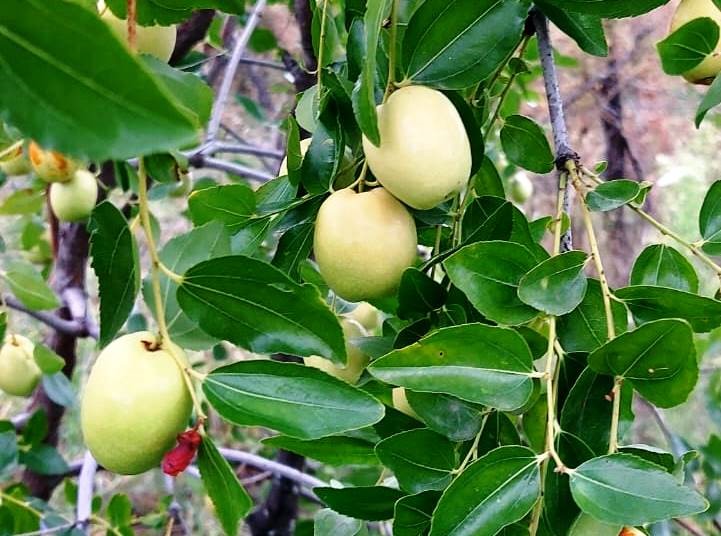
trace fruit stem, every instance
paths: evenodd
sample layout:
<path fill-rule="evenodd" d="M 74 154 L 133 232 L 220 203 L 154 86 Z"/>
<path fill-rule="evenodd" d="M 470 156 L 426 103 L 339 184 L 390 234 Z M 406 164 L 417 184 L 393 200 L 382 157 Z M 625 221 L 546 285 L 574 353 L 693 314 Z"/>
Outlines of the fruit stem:
<path fill-rule="evenodd" d="M 609 341 L 615 338 L 615 324 L 612 306 L 612 294 L 606 277 L 590 212 L 586 199 L 586 189 L 581 180 L 576 163 L 569 159 L 566 163 L 566 168 L 575 188 L 581 197 L 581 210 L 593 261 L 598 275 L 601 288 L 607 327 L 607 337 Z M 618 423 L 620 416 L 620 409 L 621 389 L 623 378 L 616 375 L 612 395 L 612 414 L 609 435 L 609 454 L 616 453 L 618 446 Z"/>
<path fill-rule="evenodd" d="M 483 416 L 483 417 L 480 429 L 478 433 L 477 433 L 471 446 L 460 466 L 458 468 L 451 471 L 451 474 L 460 475 L 466 468 L 469 464 L 472 458 L 477 455 L 477 451 L 480 440 L 481 437 L 488 419 L 490 415 L 490 411 Z"/>
<path fill-rule="evenodd" d="M 132 51 L 136 51 L 136 47 L 137 41 L 136 37 L 137 33 L 137 25 L 136 0 L 127 0 L 127 40 L 129 47 Z"/>
<path fill-rule="evenodd" d="M 151 283 L 159 332 L 159 338 L 157 345 L 167 351 L 174 359 L 181 372 L 190 395 L 199 421 L 204 421 L 206 416 L 199 401 L 189 372 L 191 369 L 184 364 L 176 354 L 172 345 L 166 322 L 164 304 L 161 287 L 160 276 L 161 271 L 177 282 L 182 282 L 182 277 L 168 270 L 160 261 L 151 227 L 147 189 L 147 177 L 144 160 L 141 156 L 138 161 L 138 195 L 140 220 L 143 228 L 149 253 L 151 258 Z"/>

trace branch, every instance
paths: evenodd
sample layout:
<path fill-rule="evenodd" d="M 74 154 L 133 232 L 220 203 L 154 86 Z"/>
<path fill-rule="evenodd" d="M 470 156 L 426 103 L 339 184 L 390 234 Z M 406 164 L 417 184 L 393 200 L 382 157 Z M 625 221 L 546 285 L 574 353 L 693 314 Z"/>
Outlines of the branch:
<path fill-rule="evenodd" d="M 222 82 L 213 106 L 211 116 L 206 134 L 206 138 L 209 142 L 215 139 L 219 130 L 222 116 L 227 100 L 229 96 L 238 66 L 242 58 L 251 35 L 259 21 L 260 15 L 266 4 L 266 0 L 258 0 L 241 34 L 236 41 L 230 60 L 226 68 Z"/>
<path fill-rule="evenodd" d="M 94 478 L 98 468 L 97 463 L 89 451 L 85 451 L 78 481 L 76 517 L 77 527 L 84 534 L 88 534 L 89 523 L 92 513 L 93 485 Z"/>
<path fill-rule="evenodd" d="M 81 323 L 74 320 L 68 320 L 61 318 L 52 312 L 30 310 L 23 305 L 12 296 L 4 296 L 3 299 L 8 307 L 26 314 L 47 325 L 55 330 L 64 334 L 76 337 L 84 337 L 88 336 L 87 328 Z"/>
<path fill-rule="evenodd" d="M 549 31 L 548 20 L 539 9 L 533 7 L 531 16 L 538 40 L 538 45 L 553 134 L 556 157 L 556 165 L 561 173 L 565 172 L 567 160 L 578 160 L 578 155 L 571 149 L 565 117 L 563 101 L 561 95 Z M 568 229 L 564 234 L 561 240 L 561 251 L 570 251 L 572 247 L 572 230 L 570 225 Z M 563 213 L 570 214 L 570 188 L 566 188 L 564 194 Z"/>
<path fill-rule="evenodd" d="M 204 9 L 196 11 L 187 21 L 182 23 L 178 29 L 175 47 L 169 60 L 169 64 L 175 66 L 189 53 L 195 45 L 204 39 L 215 15 L 215 10 L 211 9 Z"/>
<path fill-rule="evenodd" d="M 272 174 L 258 170 L 242 165 L 198 154 L 189 159 L 189 163 L 196 168 L 205 168 L 221 170 L 229 173 L 263 182 L 266 182 L 275 178 Z"/>
<path fill-rule="evenodd" d="M 272 69 L 280 70 L 284 72 L 288 72 L 287 66 L 282 63 L 264 59 L 247 57 L 244 57 L 239 60 L 239 63 L 244 64 L 255 65 Z"/>
<path fill-rule="evenodd" d="M 200 152 L 204 155 L 222 153 L 229 153 L 248 154 L 256 156 L 271 157 L 281 161 L 286 155 L 281 151 L 273 149 L 268 149 L 243 143 L 232 143 L 216 141 L 208 145 Z"/>

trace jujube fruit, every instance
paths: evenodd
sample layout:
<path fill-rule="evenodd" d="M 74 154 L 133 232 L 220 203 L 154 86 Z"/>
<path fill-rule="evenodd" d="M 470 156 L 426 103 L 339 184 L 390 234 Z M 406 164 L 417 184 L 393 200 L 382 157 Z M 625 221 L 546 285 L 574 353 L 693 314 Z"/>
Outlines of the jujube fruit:
<path fill-rule="evenodd" d="M 348 319 L 341 319 L 341 325 L 345 340 L 345 346 L 347 357 L 347 362 L 345 367 L 340 366 L 320 356 L 312 356 L 304 358 L 304 363 L 308 366 L 317 368 L 335 377 L 343 380 L 354 385 L 358 381 L 369 361 L 369 357 L 362 352 L 359 348 L 351 343 L 352 339 L 360 337 L 367 336 L 367 332 L 358 322 Z"/>
<path fill-rule="evenodd" d="M 62 183 L 52 183 L 49 193 L 51 208 L 59 220 L 69 222 L 82 221 L 89 216 L 96 204 L 98 192 L 98 186 L 95 176 L 87 170 L 77 170 L 70 181 Z"/>
<path fill-rule="evenodd" d="M 15 149 L 11 151 L 0 160 L 0 170 L 8 176 L 24 175 L 30 172 L 31 168 L 30 162 L 26 156 L 22 145 L 18 145 Z"/>
<path fill-rule="evenodd" d="M 136 25 L 136 49 L 139 54 L 150 54 L 165 62 L 169 60 L 175 47 L 177 36 L 177 30 L 174 25 L 168 26 L 146 26 Z M 118 37 L 121 41 L 127 45 L 127 20 L 116 17 L 109 9 L 105 9 L 101 17 L 110 28 Z"/>
<path fill-rule="evenodd" d="M 368 332 L 372 333 L 379 327 L 381 320 L 381 315 L 380 311 L 368 303 L 366 302 L 362 302 L 354 309 L 345 315 L 348 318 L 360 323 Z"/>
<path fill-rule="evenodd" d="M 522 173 L 518 173 L 510 178 L 508 181 L 508 192 L 511 199 L 518 204 L 523 204 L 532 196 L 534 188 L 532 182 L 528 177 L 528 176 Z"/>
<path fill-rule="evenodd" d="M 122 336 L 111 343 L 100 353 L 92 369 L 84 391 L 81 406 L 81 426 L 85 443 L 98 462 L 108 470 L 122 474 L 138 474 L 158 466 L 164 454 L 175 445 L 176 435 L 186 427 L 192 408 L 192 401 L 181 370 L 168 347 L 182 363 L 188 363 L 184 352 L 174 344 L 164 341 L 161 347 L 156 348 L 157 336 L 147 331 L 141 331 Z"/>
<path fill-rule="evenodd" d="M 26 397 L 30 395 L 37 386 L 42 374 L 33 357 L 34 345 L 29 339 L 21 335 L 11 334 L 6 336 L 5 341 L 0 351 L 0 389 L 10 395 Z"/>
<path fill-rule="evenodd" d="M 672 19 L 671 24 L 670 31 L 674 32 L 686 24 L 696 19 L 707 17 L 713 19 L 715 23 L 721 26 L 721 10 L 715 5 L 714 0 L 682 0 L 679 5 Z M 683 77 L 691 83 L 702 84 L 710 84 L 721 70 L 721 39 L 715 49 L 699 64 L 683 74 Z"/>
<path fill-rule="evenodd" d="M 324 201 L 317 216 L 314 239 L 314 253 L 321 274 L 332 290 L 343 299 L 354 302 L 387 296 L 395 292 L 400 282 L 404 270 L 413 264 L 416 257 L 417 243 L 416 229 L 413 219 L 403 205 L 381 187 L 370 191 L 359 193 L 346 189 L 335 192 Z"/>
<path fill-rule="evenodd" d="M 409 86 L 400 89 L 390 95 L 386 103 L 378 107 L 378 125 L 380 136 L 380 146 L 376 147 L 369 139 L 363 136 L 363 146 L 368 165 L 379 182 L 394 196 L 406 204 L 417 209 L 431 209 L 461 190 L 468 180 L 471 169 L 471 147 L 461 118 L 451 101 L 439 91 L 421 86 Z"/>

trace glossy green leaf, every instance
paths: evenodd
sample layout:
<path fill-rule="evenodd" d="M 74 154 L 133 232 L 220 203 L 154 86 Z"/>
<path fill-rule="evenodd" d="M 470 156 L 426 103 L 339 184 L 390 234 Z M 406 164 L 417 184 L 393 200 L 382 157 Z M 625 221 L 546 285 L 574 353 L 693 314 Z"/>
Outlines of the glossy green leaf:
<path fill-rule="evenodd" d="M 0 215 L 13 215 L 32 214 L 40 212 L 45 202 L 45 192 L 41 189 L 23 188 L 14 191 L 3 199 L 0 205 Z"/>
<path fill-rule="evenodd" d="M 587 194 L 586 200 L 588 207 L 591 211 L 604 212 L 614 210 L 636 199 L 640 192 L 640 184 L 636 181 L 625 179 L 617 179 L 602 183 Z"/>
<path fill-rule="evenodd" d="M 637 324 L 665 318 L 681 318 L 689 322 L 694 331 L 701 333 L 710 331 L 721 325 L 721 301 L 670 288 L 651 286 L 631 286 L 615 291 L 616 296 L 624 302 L 632 312 Z"/>
<path fill-rule="evenodd" d="M 282 235 L 279 239 L 275 254 L 272 260 L 272 264 L 280 269 L 296 280 L 300 280 L 299 268 L 301 262 L 308 258 L 313 245 L 313 237 L 315 226 L 314 222 L 306 222 L 291 228 Z"/>
<path fill-rule="evenodd" d="M 69 0 L 60 0 L 49 3 L 42 0 L 7 0 L 0 7 L 0 72 L 7 83 L 0 87 L 0 106 L 2 117 L 42 145 L 76 156 L 93 160 L 119 159 L 171 150 L 198 142 L 199 125 L 194 116 L 175 101 L 166 87 L 139 59 L 130 53 L 95 12 Z"/>
<path fill-rule="evenodd" d="M 587 290 L 587 279 L 583 270 L 588 257 L 583 251 L 571 251 L 550 258 L 529 271 L 519 282 L 518 293 L 520 300 L 529 305 L 552 315 L 558 316 L 570 313 L 582 302 Z"/>
<path fill-rule="evenodd" d="M 56 448 L 47 444 L 38 444 L 32 446 L 28 451 L 20 450 L 19 455 L 19 462 L 25 465 L 32 471 L 41 475 L 64 475 L 69 471 L 69 467 L 67 463 L 60 454 Z"/>
<path fill-rule="evenodd" d="M 255 199 L 252 189 L 243 183 L 222 185 L 194 191 L 188 198 L 188 206 L 191 219 L 196 226 L 203 225 L 211 221 L 220 221 L 226 226 L 231 234 L 235 234 L 253 216 L 255 209 Z"/>
<path fill-rule="evenodd" d="M 53 374 L 62 370 L 65 365 L 65 360 L 52 350 L 43 344 L 37 342 L 34 347 L 33 357 L 40 370 L 45 374 Z"/>
<path fill-rule="evenodd" d="M 598 349 L 589 356 L 588 365 L 597 372 L 623 377 L 632 383 L 634 387 L 642 396 L 655 405 L 661 407 L 672 407 L 685 401 L 695 385 L 698 377 L 698 367 L 693 339 L 693 333 L 688 323 L 677 319 L 665 319 L 647 323 L 636 329 L 619 336 Z"/>
<path fill-rule="evenodd" d="M 404 493 L 397 489 L 381 486 L 368 486 L 364 487 L 333 488 L 329 487 L 317 487 L 313 489 L 317 496 L 329 507 L 338 513 L 359 519 L 371 521 L 378 521 L 393 518 L 394 505 L 397 500 L 404 496 Z"/>
<path fill-rule="evenodd" d="M 408 319 L 416 316 L 420 316 L 439 308 L 445 303 L 447 293 L 444 287 L 429 276 L 415 267 L 410 267 L 403 272 L 398 292 L 398 316 L 403 319 Z"/>
<path fill-rule="evenodd" d="M 527 117 L 519 115 L 512 115 L 505 118 L 500 135 L 501 143 L 504 151 L 511 162 L 534 173 L 547 173 L 553 170 L 555 158 L 543 129 L 534 121 Z"/>
<path fill-rule="evenodd" d="M 463 292 L 476 309 L 487 318 L 500 324 L 517 325 L 525 323 L 538 315 L 538 310 L 522 302 L 518 296 L 518 284 L 526 273 L 533 269 L 536 263 L 530 251 L 522 245 L 513 242 L 491 241 L 474 243 L 463 248 L 445 260 L 443 264 L 446 272 L 453 284 Z"/>
<path fill-rule="evenodd" d="M 313 194 L 322 194 L 328 191 L 339 167 L 345 148 L 344 134 L 340 119 L 339 111 L 334 100 L 328 99 L 326 106 L 321 112 L 309 147 L 303 159 L 300 172 L 301 183 L 307 191 Z"/>
<path fill-rule="evenodd" d="M 230 254 L 230 240 L 228 232 L 220 221 L 213 221 L 186 233 L 175 237 L 166 243 L 159 253 L 161 261 L 171 270 L 176 273 L 182 273 L 193 265 L 208 259 Z M 218 339 L 207 334 L 181 310 L 176 297 L 177 284 L 165 275 L 160 273 L 161 291 L 167 324 L 172 340 L 181 347 L 194 350 L 205 350 L 218 343 Z M 143 296 L 151 311 L 155 311 L 155 304 L 150 281 L 148 277 L 143 284 Z"/>
<path fill-rule="evenodd" d="M 266 360 L 248 360 L 216 369 L 203 381 L 203 390 L 210 403 L 222 417 L 235 424 L 243 426 L 263 426 L 299 439 L 315 439 L 371 425 L 379 421 L 384 415 L 383 405 L 370 395 L 317 369 L 292 363 L 282 363 Z"/>
<path fill-rule="evenodd" d="M 635 261 L 630 276 L 630 285 L 636 286 L 643 285 L 649 285 L 672 288 L 683 291 L 694 293 L 698 292 L 699 282 L 698 277 L 692 264 L 677 250 L 664 244 L 654 244 L 645 248 Z"/>
<path fill-rule="evenodd" d="M 367 535 L 367 530 L 364 521 L 339 514 L 329 509 L 321 509 L 314 515 L 314 527 L 313 536 L 363 536 Z"/>
<path fill-rule="evenodd" d="M 482 0 L 478 1 L 464 0 L 426 0 L 414 13 L 408 23 L 402 46 L 402 65 L 406 77 L 414 82 L 443 89 L 463 89 L 487 78 L 505 61 L 520 41 L 529 7 L 528 3 L 518 0 Z"/>
<path fill-rule="evenodd" d="M 462 221 L 462 243 L 467 244 L 480 241 L 509 240 L 513 231 L 514 219 L 513 205 L 502 197 L 488 196 L 483 196 L 473 200 L 466 209 Z"/>
<path fill-rule="evenodd" d="M 699 214 L 699 230 L 705 242 L 703 245 L 703 250 L 712 255 L 716 255 L 721 254 L 721 180 L 713 183 L 707 192 Z"/>
<path fill-rule="evenodd" d="M 469 401 L 505 410 L 514 410 L 523 406 L 529 399 L 533 391 L 533 374 L 532 355 L 524 339 L 517 333 L 510 329 L 479 324 L 468 324 L 440 329 L 410 346 L 395 351 L 373 362 L 368 370 L 372 375 L 385 382 L 423 392 L 444 393 Z"/>
<path fill-rule="evenodd" d="M 568 352 L 591 352 L 606 342 L 608 337 L 607 322 L 600 283 L 595 279 L 589 279 L 587 291 L 580 305 L 570 313 L 558 318 L 558 336 L 564 350 Z M 615 301 L 611 302 L 616 335 L 626 331 L 628 323 L 626 310 L 622 303 Z"/>
<path fill-rule="evenodd" d="M 239 521 L 249 512 L 253 505 L 252 500 L 238 480 L 234 471 L 220 453 L 210 438 L 204 435 L 199 449 L 197 462 L 205 488 L 215 507 L 215 511 L 226 534 L 230 536 L 237 534 Z"/>
<path fill-rule="evenodd" d="M 430 429 L 443 435 L 454 441 L 465 441 L 473 439 L 481 429 L 483 422 L 483 415 L 481 407 L 448 395 L 435 393 L 425 393 L 406 390 L 406 396 L 410 405 L 420 418 Z"/>
<path fill-rule="evenodd" d="M 583 51 L 596 56 L 607 56 L 608 52 L 608 47 L 601 18 L 595 15 L 569 12 L 550 3 L 545 0 L 541 1 L 534 2 L 539 6 L 542 11 L 557 27 L 574 40 Z"/>
<path fill-rule="evenodd" d="M 708 508 L 708 502 L 695 491 L 682 485 L 670 474 L 658 466 L 633 455 L 625 454 L 614 454 L 592 459 L 581 465 L 570 474 L 571 491 L 574 499 L 584 512 L 601 521 L 632 526 L 655 522 L 677 517 L 682 517 L 703 512 Z"/>
<path fill-rule="evenodd" d="M 23 261 L 15 261 L 10 263 L 4 274 L 4 279 L 10 290 L 21 303 L 30 310 L 44 310 L 53 309 L 61 305 L 55 294 L 44 279 L 31 263 Z"/>
<path fill-rule="evenodd" d="M 481 126 L 477 120 L 473 109 L 460 92 L 451 91 L 447 91 L 443 94 L 452 102 L 462 121 L 470 144 L 472 161 L 470 175 L 475 175 L 481 167 L 485 158 L 484 151 L 484 142 Z"/>
<path fill-rule="evenodd" d="M 434 513 L 431 527 L 430 536 L 444 536 L 452 534 L 459 536 L 494 536 L 504 527 L 522 519 L 530 511 L 540 495 L 541 483 L 538 458 L 530 449 L 518 446 L 505 446 L 492 451 L 471 464 L 458 476 L 444 493 Z"/>
<path fill-rule="evenodd" d="M 285 353 L 301 356 L 320 355 L 341 364 L 345 364 L 345 347 L 340 325 L 315 288 L 308 285 L 299 285 L 270 264 L 245 256 L 229 256 L 212 259 L 193 266 L 185 274 L 177 292 L 178 301 L 182 310 L 206 332 L 256 353 Z"/>
<path fill-rule="evenodd" d="M 695 124 L 698 129 L 709 111 L 721 103 L 721 77 L 717 76 L 714 80 L 698 106 L 695 118 Z"/>
<path fill-rule="evenodd" d="M 669 0 L 546 0 L 550 3 L 568 11 L 591 14 L 606 18 L 617 18 L 637 16 L 651 11 L 656 8 L 669 2 Z"/>
<path fill-rule="evenodd" d="M 376 453 L 381 462 L 394 473 L 401 489 L 413 493 L 432 490 L 442 490 L 447 487 L 453 478 L 452 471 L 458 466 L 458 453 L 454 444 L 443 436 L 427 429 L 417 429 L 400 433 L 384 439 L 375 446 Z"/>
<path fill-rule="evenodd" d="M 302 440 L 286 436 L 274 436 L 263 440 L 263 444 L 293 452 L 329 465 L 377 465 L 379 461 L 375 453 L 373 444 L 360 438 L 340 436 L 333 436 L 312 440 Z"/>
<path fill-rule="evenodd" d="M 660 56 L 664 73 L 672 75 L 680 75 L 692 69 L 698 65 L 710 54 L 714 51 L 719 40 L 720 29 L 718 25 L 712 18 L 706 17 L 696 18 L 685 24 L 656 45 Z"/>
<path fill-rule="evenodd" d="M 619 536 L 624 526 L 617 524 L 613 525 L 604 523 L 587 514 L 580 514 L 571 527 L 568 536 L 587 536 L 591 535 L 596 536 Z"/>
<path fill-rule="evenodd" d="M 474 189 L 478 196 L 493 196 L 501 198 L 505 198 L 505 192 L 502 180 L 492 160 L 486 155 L 484 155 L 480 167 L 473 180 Z"/>
<path fill-rule="evenodd" d="M 430 527 L 433 511 L 437 504 L 440 497 L 440 493 L 435 491 L 428 491 L 404 497 L 396 502 L 393 523 L 393 536 L 425 536 Z"/>
<path fill-rule="evenodd" d="M 100 315 L 100 333 L 99 342 L 102 347 L 110 342 L 125 323 L 133 307 L 140 285 L 140 271 L 136 244 L 123 214 L 108 200 L 96 206 L 92 213 L 88 227 L 91 231 L 90 242 L 91 263 L 99 283 Z"/>
<path fill-rule="evenodd" d="M 362 71 L 355 85 L 352 95 L 353 110 L 357 121 L 363 133 L 376 147 L 381 143 L 377 120 L 375 88 L 375 79 L 377 50 L 382 23 L 388 11 L 390 4 L 389 0 L 367 0 L 363 27 L 365 31 L 364 40 L 364 51 Z"/>

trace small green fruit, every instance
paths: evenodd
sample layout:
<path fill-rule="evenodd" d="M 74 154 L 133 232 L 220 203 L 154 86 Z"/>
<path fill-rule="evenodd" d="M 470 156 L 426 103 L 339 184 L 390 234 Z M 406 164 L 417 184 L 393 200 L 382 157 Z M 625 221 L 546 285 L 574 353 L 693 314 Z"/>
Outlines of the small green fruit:
<path fill-rule="evenodd" d="M 716 5 L 713 0 L 682 0 L 679 5 L 672 19 L 670 31 L 673 32 L 695 19 L 707 17 L 712 19 L 721 27 L 721 10 Z M 715 49 L 699 64 L 687 72 L 683 73 L 683 77 L 688 81 L 692 83 L 706 85 L 710 84 L 721 70 L 721 39 Z"/>
<path fill-rule="evenodd" d="M 380 134 L 380 146 L 376 147 L 363 135 L 363 147 L 369 167 L 380 183 L 394 196 L 404 203 L 416 209 L 430 209 L 457 193 L 467 183 L 471 169 L 471 148 L 462 119 L 449 99 L 439 91 L 421 86 L 406 86 L 394 92 L 378 110 L 378 126 Z"/>
<path fill-rule="evenodd" d="M 42 374 L 33 357 L 34 345 L 30 340 L 21 335 L 14 334 L 6 336 L 5 341 L 0 351 L 0 389 L 10 395 L 26 397 L 32 393 L 40 380 Z"/>
<path fill-rule="evenodd" d="M 336 191 L 321 204 L 317 219 L 314 238 L 314 253 L 320 272 L 326 282 L 339 296 L 348 301 L 356 302 L 390 295 L 396 291 L 405 269 L 412 265 L 416 257 L 417 243 L 416 229 L 413 219 L 406 209 L 382 187 L 360 193 L 347 189 Z"/>
<path fill-rule="evenodd" d="M 356 384 L 369 362 L 369 357 L 364 354 L 359 348 L 351 344 L 350 340 L 359 337 L 367 336 L 367 333 L 359 323 L 353 320 L 347 319 L 341 319 L 341 325 L 346 343 L 345 346 L 347 357 L 347 362 L 345 367 L 341 367 L 324 358 L 317 356 L 312 356 L 304 358 L 304 363 L 308 366 L 317 368 L 335 377 L 352 384 Z"/>
<path fill-rule="evenodd" d="M 517 173 L 508 180 L 508 190 L 510 198 L 515 202 L 519 204 L 523 204 L 532 196 L 534 188 L 533 184 L 526 174 L 522 173 Z"/>
<path fill-rule="evenodd" d="M 32 167 L 37 176 L 48 183 L 70 181 L 78 167 L 78 163 L 59 152 L 51 150 L 45 150 L 32 140 L 29 145 L 29 156 Z"/>
<path fill-rule="evenodd" d="M 177 434 L 185 428 L 190 417 L 192 402 L 181 370 L 164 342 L 162 347 L 154 349 L 158 337 L 149 332 L 143 331 L 122 336 L 111 343 L 101 352 L 91 371 L 81 402 L 81 426 L 85 443 L 99 463 L 107 469 L 120 474 L 139 474 L 157 466 L 166 452 L 173 447 Z M 188 363 L 184 351 L 170 342 L 172 352 L 184 363 Z"/>
<path fill-rule="evenodd" d="M 143 54 L 150 54 L 165 62 L 169 60 L 175 47 L 177 35 L 177 30 L 175 25 L 167 26 L 144 26 L 136 25 L 136 48 L 138 53 Z M 109 8 L 105 10 L 101 17 L 122 42 L 127 44 L 127 20 L 116 17 Z"/>
<path fill-rule="evenodd" d="M 53 183 L 50 188 L 50 204 L 53 212 L 60 221 L 75 222 L 84 220 L 89 216 L 96 204 L 98 193 L 98 185 L 95 177 L 91 172 L 82 169 L 77 171 L 69 182 L 61 183 Z"/>

